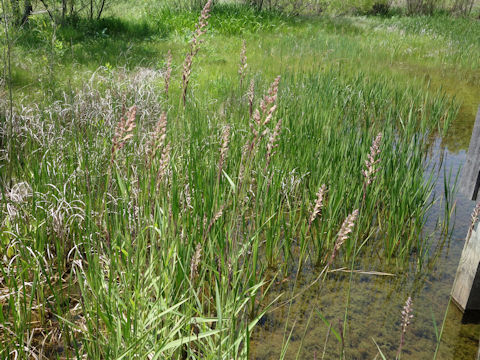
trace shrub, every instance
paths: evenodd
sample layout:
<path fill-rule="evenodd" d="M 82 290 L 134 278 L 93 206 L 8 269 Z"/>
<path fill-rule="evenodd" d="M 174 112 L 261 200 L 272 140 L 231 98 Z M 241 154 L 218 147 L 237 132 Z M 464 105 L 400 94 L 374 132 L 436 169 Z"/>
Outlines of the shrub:
<path fill-rule="evenodd" d="M 383 16 L 387 15 L 390 11 L 390 3 L 387 1 L 384 1 L 380 2 L 376 2 L 374 3 L 372 8 L 371 13 L 375 15 L 383 15 Z"/>

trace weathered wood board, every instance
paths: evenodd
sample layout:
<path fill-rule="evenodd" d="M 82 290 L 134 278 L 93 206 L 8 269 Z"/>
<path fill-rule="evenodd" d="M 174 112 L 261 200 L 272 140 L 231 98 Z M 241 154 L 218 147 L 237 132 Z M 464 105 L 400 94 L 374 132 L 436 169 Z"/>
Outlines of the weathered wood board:
<path fill-rule="evenodd" d="M 462 321 L 465 322 L 477 322 L 480 318 L 480 232 L 480 225 L 473 231 L 469 241 L 466 242 L 463 249 L 452 291 L 452 299 L 462 311 L 464 315 Z"/>
<path fill-rule="evenodd" d="M 480 107 L 479 107 L 476 118 L 474 128 L 472 134 L 465 164 L 462 171 L 459 187 L 460 191 L 470 199 L 475 200 L 476 201 L 480 186 Z"/>
<path fill-rule="evenodd" d="M 477 360 L 480 360 L 480 341 L 479 344 L 477 355 Z"/>

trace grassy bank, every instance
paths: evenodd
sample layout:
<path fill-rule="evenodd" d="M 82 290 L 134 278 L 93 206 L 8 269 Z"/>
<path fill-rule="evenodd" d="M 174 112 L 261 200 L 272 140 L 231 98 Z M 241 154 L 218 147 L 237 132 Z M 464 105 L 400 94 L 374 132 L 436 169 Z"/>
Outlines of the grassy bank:
<path fill-rule="evenodd" d="M 185 57 L 198 14 L 140 7 L 130 16 L 119 6 L 105 19 L 95 23 L 82 20 L 53 29 L 39 17 L 13 35 L 13 113 L 9 113 L 8 96 L 2 97 L 5 118 L 2 124 L 1 207 L 4 217 L 0 230 L 2 258 L 0 313 L 2 355 L 74 358 L 244 358 L 248 355 L 250 334 L 268 306 L 263 300 L 274 281 L 294 281 L 302 271 L 323 271 L 335 266 L 355 266 L 355 257 L 370 256 L 380 260 L 380 267 L 401 273 L 412 262 L 420 270 L 428 259 L 429 241 L 421 232 L 432 199 L 433 179 L 423 175 L 430 136 L 445 134 L 458 112 L 460 101 L 404 71 L 421 65 L 433 72 L 455 69 L 459 79 L 477 87 L 480 45 L 473 40 L 479 31 L 466 31 L 473 20 L 459 19 L 447 34 L 441 25 L 452 20 L 445 18 L 417 19 L 424 32 L 418 32 L 409 18 L 289 18 L 277 13 L 259 13 L 243 7 L 220 6 L 212 10 L 210 25 L 185 86 Z M 246 59 L 241 57 L 244 39 Z"/>

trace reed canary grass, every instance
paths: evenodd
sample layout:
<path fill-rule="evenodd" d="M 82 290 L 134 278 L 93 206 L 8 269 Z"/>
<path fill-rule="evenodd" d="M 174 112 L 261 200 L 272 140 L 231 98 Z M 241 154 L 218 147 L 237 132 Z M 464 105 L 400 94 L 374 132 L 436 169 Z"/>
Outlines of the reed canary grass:
<path fill-rule="evenodd" d="M 376 157 L 380 154 L 380 145 L 382 137 L 382 133 L 379 133 L 374 140 L 370 148 L 370 151 L 365 162 L 365 168 L 362 172 L 367 186 L 371 184 L 376 178 L 375 174 L 380 170 L 376 165 L 382 160 Z"/>
<path fill-rule="evenodd" d="M 162 112 L 158 121 L 156 125 L 153 133 L 151 136 L 147 150 L 147 168 L 149 167 L 156 155 L 158 150 L 162 149 L 165 145 L 166 138 L 167 120 L 167 116 L 166 112 Z"/>
<path fill-rule="evenodd" d="M 238 72 L 240 80 L 240 86 L 242 86 L 244 78 L 245 78 L 247 68 L 248 64 L 247 65 L 246 46 L 246 42 L 244 39 L 242 43 L 242 48 L 240 58 L 240 63 Z"/>
<path fill-rule="evenodd" d="M 171 50 L 168 50 L 167 57 L 167 61 L 165 67 L 164 73 L 165 93 L 166 97 L 168 98 L 169 89 L 170 85 L 172 70 L 172 57 Z"/>
<path fill-rule="evenodd" d="M 168 168 L 170 164 L 171 149 L 171 145 L 168 143 L 164 146 L 161 157 L 157 174 L 157 187 L 158 189 L 163 181 L 165 183 L 168 172 Z"/>
<path fill-rule="evenodd" d="M 111 154 L 111 164 L 113 164 L 115 157 L 116 152 L 124 147 L 126 141 L 133 137 L 133 131 L 136 127 L 135 120 L 137 110 L 136 106 L 132 106 L 127 112 L 121 119 L 117 125 L 113 139 L 112 143 Z"/>
<path fill-rule="evenodd" d="M 344 221 L 337 235 L 334 247 L 332 253 L 328 262 L 328 265 L 331 265 L 345 241 L 349 238 L 350 233 L 352 232 L 355 225 L 355 222 L 357 218 L 359 213 L 358 208 L 349 215 L 347 217 Z"/>
<path fill-rule="evenodd" d="M 208 225 L 204 233 L 204 239 L 206 239 L 212 228 L 217 221 L 222 217 L 224 210 L 224 205 L 222 205 L 219 210 L 215 213 Z M 205 221 L 204 226 L 206 223 Z"/>
<path fill-rule="evenodd" d="M 193 257 L 192 255 L 190 270 L 190 279 L 191 281 L 195 280 L 198 276 L 199 275 L 198 271 L 201 259 L 202 253 L 202 244 L 198 243 L 195 250 Z"/>
<path fill-rule="evenodd" d="M 309 230 L 317 217 L 321 217 L 321 211 L 324 204 L 327 188 L 325 184 L 322 184 L 319 189 L 317 193 L 317 197 L 315 203 L 314 208 L 309 219 L 308 226 Z"/>
<path fill-rule="evenodd" d="M 28 182 L 32 196 L 24 196 L 22 203 L 14 203 L 8 194 L 0 194 L 0 249 L 4 280 L 1 284 L 3 308 L 0 337 L 0 357 L 16 350 L 21 358 L 42 356 L 42 340 L 35 330 L 29 353 L 22 346 L 35 329 L 46 329 L 73 341 L 62 345 L 66 357 L 99 358 L 129 357 L 128 348 L 140 358 L 249 358 L 249 338 L 262 313 L 271 272 L 289 278 L 291 269 L 314 258 L 325 266 L 317 279 L 321 279 L 340 251 L 352 259 L 371 244 L 367 239 L 382 239 L 372 244 L 379 253 L 378 266 L 401 267 L 414 262 L 420 270 L 429 253 L 422 229 L 434 180 L 425 179 L 425 154 L 430 144 L 424 140 L 444 129 L 457 113 L 457 105 L 445 94 L 410 83 L 400 83 L 387 74 L 365 72 L 342 61 L 342 68 L 326 59 L 322 67 L 308 63 L 318 54 L 313 47 L 303 54 L 300 69 L 272 38 L 265 37 L 248 56 L 249 65 L 269 60 L 268 69 L 255 69 L 255 82 L 247 70 L 248 93 L 234 83 L 238 80 L 238 66 L 231 54 L 215 53 L 221 42 L 213 42 L 191 107 L 177 108 L 171 105 L 174 91 L 181 97 L 183 89 L 172 85 L 183 76 L 172 71 L 168 91 L 155 70 L 101 67 L 77 88 L 75 82 L 68 93 L 60 95 L 61 83 L 49 98 L 29 105 L 27 101 L 14 105 L 14 136 L 0 138 L 7 150 L 0 153 L 0 187 L 12 190 L 12 184 Z M 122 103 L 136 104 L 138 120 L 119 126 L 120 109 Z M 285 97 L 275 81 L 263 97 L 257 99 L 254 92 L 281 71 Z M 363 145 L 381 133 L 377 152 L 371 149 L 366 163 Z M 342 46 L 357 44 L 346 41 L 328 42 L 335 56 L 346 53 Z M 305 227 L 313 227 L 318 219 L 319 229 L 312 238 L 313 246 L 306 246 Z M 361 206 L 361 192 L 364 185 L 376 186 Z M 227 119 L 231 127 L 227 145 L 224 127 L 218 140 L 218 131 Z M 140 56 L 144 67 L 145 52 L 130 52 L 133 66 Z M 116 165 L 105 183 L 105 168 L 111 164 L 112 152 Z M 263 58 L 262 47 L 271 43 L 272 58 Z M 359 208 L 362 220 L 354 212 L 344 219 L 345 210 Z M 58 319 L 52 323 L 46 313 L 52 308 Z M 317 195 L 311 210 L 306 208 L 314 191 Z M 146 161 L 158 182 L 147 176 Z M 325 187 L 316 188 L 328 179 L 328 204 Z M 226 181 L 217 181 L 221 166 Z M 301 256 L 291 256 L 299 244 Z M 190 77 L 193 57 L 187 63 Z M 191 335 L 191 324 L 195 321 L 195 335 Z M 252 153 L 247 150 L 255 137 Z M 168 79 L 166 70 L 157 73 Z M 168 108 L 168 122 L 162 113 Z M 26 290 L 23 284 L 35 284 Z"/>
<path fill-rule="evenodd" d="M 397 353 L 396 359 L 400 359 L 403 345 L 404 345 L 407 328 L 410 324 L 411 320 L 413 317 L 412 310 L 413 312 L 413 306 L 412 308 L 413 303 L 411 297 L 408 297 L 403 308 L 401 313 L 402 317 L 401 324 L 401 336 Z"/>
<path fill-rule="evenodd" d="M 278 144 L 276 143 L 281 131 L 281 127 L 282 121 L 283 120 L 279 119 L 272 133 L 271 134 L 267 144 L 266 163 L 265 168 L 265 172 L 268 167 L 272 158 L 275 154 L 274 148 L 278 147 Z"/>
<path fill-rule="evenodd" d="M 226 125 L 223 130 L 222 135 L 222 141 L 220 151 L 220 156 L 218 168 L 218 181 L 220 181 L 221 176 L 224 164 L 227 157 L 230 137 L 230 131 L 231 127 L 228 125 Z"/>
<path fill-rule="evenodd" d="M 253 110 L 255 94 L 255 83 L 254 79 L 251 79 L 250 84 L 248 89 L 247 94 L 249 109 L 249 116 L 251 120 L 253 115 Z"/>
<path fill-rule="evenodd" d="M 210 13 L 212 4 L 212 0 L 208 0 L 202 10 L 194 31 L 192 39 L 190 43 L 190 49 L 185 58 L 183 66 L 182 83 L 182 93 L 183 105 L 185 108 L 186 102 L 187 91 L 190 79 L 194 57 L 196 56 L 200 48 L 200 46 L 203 41 L 202 36 L 207 32 L 208 20 Z"/>

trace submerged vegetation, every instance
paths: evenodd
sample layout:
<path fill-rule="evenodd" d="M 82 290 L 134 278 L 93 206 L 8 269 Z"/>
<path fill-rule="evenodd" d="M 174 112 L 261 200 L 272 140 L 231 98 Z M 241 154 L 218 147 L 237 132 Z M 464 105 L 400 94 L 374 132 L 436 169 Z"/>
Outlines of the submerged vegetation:
<path fill-rule="evenodd" d="M 427 173 L 428 153 L 433 137 L 445 135 L 458 113 L 461 103 L 448 92 L 408 73 L 422 66 L 434 73 L 457 69 L 459 80 L 478 87 L 479 26 L 473 20 L 444 17 L 291 17 L 279 12 L 226 4 L 212 5 L 209 0 L 201 12 L 153 7 L 150 2 L 139 3 L 130 17 L 117 15 L 129 7 L 125 2 L 107 9 L 102 20 L 74 17 L 56 25 L 34 16 L 21 29 L 13 29 L 3 45 L 11 66 L 5 60 L 0 119 L 0 178 L 2 219 L 0 223 L 0 358 L 168 359 L 216 359 L 249 358 L 251 334 L 271 308 L 291 304 L 308 286 L 299 281 L 304 273 L 314 273 L 316 283 L 337 267 L 355 269 L 359 258 L 375 259 L 376 271 L 422 272 L 433 260 L 431 239 L 423 228 L 434 200 L 435 172 Z M 412 304 L 410 296 L 404 310 L 398 356 L 402 355 Z M 348 291 L 343 325 L 334 335 L 345 339 L 350 295 Z M 284 283 L 292 284 L 287 292 L 271 297 L 271 288 Z M 348 354 L 342 339 L 340 358 Z"/>

